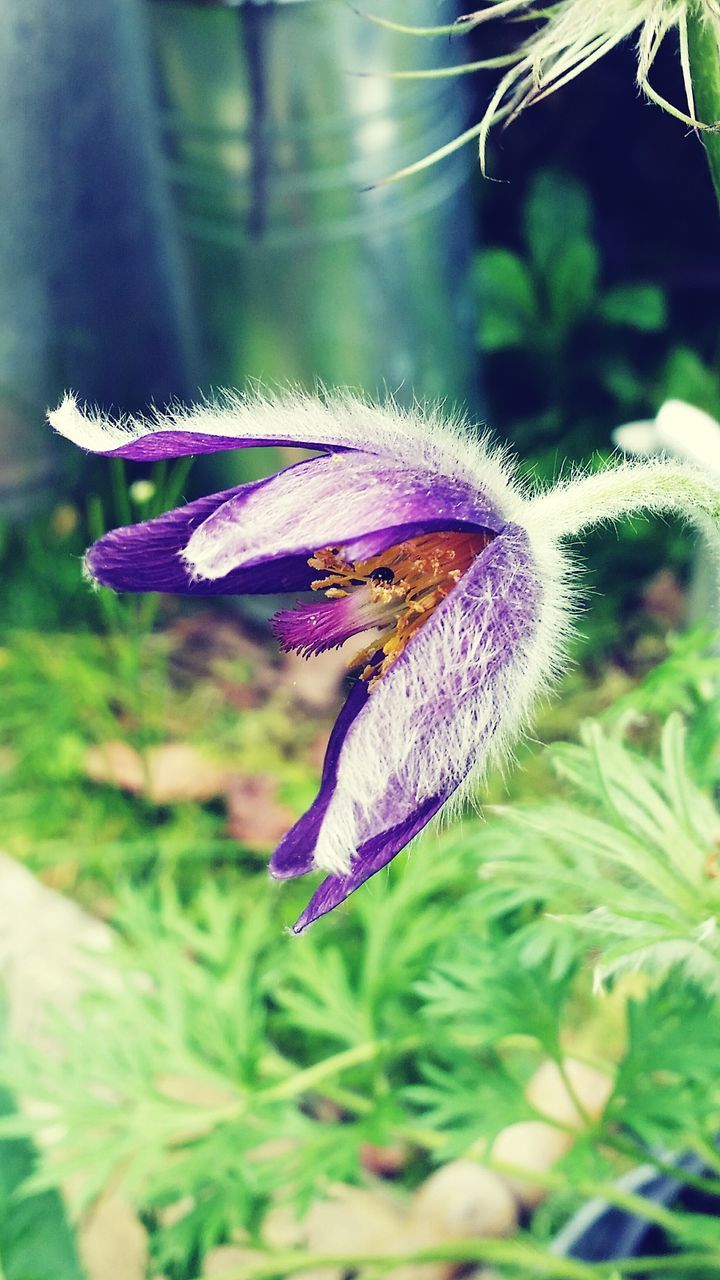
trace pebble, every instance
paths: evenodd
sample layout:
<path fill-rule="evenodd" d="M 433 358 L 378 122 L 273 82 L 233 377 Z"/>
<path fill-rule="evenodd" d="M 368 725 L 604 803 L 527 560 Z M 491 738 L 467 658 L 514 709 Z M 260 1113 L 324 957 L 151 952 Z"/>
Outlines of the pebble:
<path fill-rule="evenodd" d="M 538 1111 L 552 1119 L 556 1125 L 539 1120 L 522 1121 L 509 1126 L 498 1134 L 491 1151 L 491 1157 L 494 1162 L 539 1174 L 549 1173 L 553 1167 L 570 1149 L 578 1132 L 585 1128 L 585 1122 L 555 1062 L 547 1059 L 538 1069 L 526 1087 L 526 1098 Z M 569 1058 L 563 1064 L 572 1089 L 587 1114 L 593 1121 L 600 1116 L 612 1091 L 613 1083 L 611 1077 L 580 1061 Z M 506 1183 L 524 1209 L 534 1209 L 547 1196 L 547 1188 L 520 1175 L 503 1174 Z"/>
<path fill-rule="evenodd" d="M 517 1209 L 515 1200 L 505 1180 L 496 1173 L 469 1159 L 457 1159 L 437 1170 L 419 1187 L 412 1200 L 409 1218 L 411 1229 L 417 1230 L 427 1244 L 453 1239 L 499 1237 L 511 1234 L 517 1223 Z"/>
<path fill-rule="evenodd" d="M 585 1120 L 579 1112 L 556 1063 L 548 1059 L 539 1067 L 526 1088 L 526 1096 L 533 1106 L 544 1115 L 560 1124 L 579 1130 L 585 1128 Z M 595 1121 L 602 1113 L 612 1090 L 613 1082 L 610 1076 L 583 1062 L 568 1057 L 564 1063 L 564 1070 L 574 1093 L 586 1114 Z"/>

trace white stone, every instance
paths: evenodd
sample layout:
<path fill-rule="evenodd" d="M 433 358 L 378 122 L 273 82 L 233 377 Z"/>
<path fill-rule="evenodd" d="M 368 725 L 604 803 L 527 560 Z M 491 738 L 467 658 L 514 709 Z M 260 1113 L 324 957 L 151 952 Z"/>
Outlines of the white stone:
<path fill-rule="evenodd" d="M 511 1233 L 517 1224 L 517 1210 L 515 1200 L 503 1178 L 472 1160 L 458 1159 L 447 1164 L 431 1175 L 416 1191 L 410 1207 L 410 1224 L 428 1245 L 451 1239 L 501 1237 Z"/>

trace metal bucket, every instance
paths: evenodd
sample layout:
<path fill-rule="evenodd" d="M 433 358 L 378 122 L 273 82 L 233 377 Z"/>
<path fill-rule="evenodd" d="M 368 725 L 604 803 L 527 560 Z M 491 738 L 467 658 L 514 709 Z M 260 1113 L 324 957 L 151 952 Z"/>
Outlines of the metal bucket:
<path fill-rule="evenodd" d="M 29 513 L 51 492 L 57 476 L 57 457 L 44 414 L 69 385 L 86 397 L 125 408 L 188 393 L 193 381 L 186 370 L 191 350 L 189 310 L 180 277 L 180 257 L 174 248 L 170 205 L 161 188 L 158 138 L 154 132 L 151 79 L 141 0 L 5 0 L 0 37 L 0 171 L 4 177 L 0 218 L 0 516 Z"/>
<path fill-rule="evenodd" d="M 458 80 L 401 82 L 385 77 L 387 71 L 457 59 L 449 40 L 417 40 L 382 28 L 359 15 L 343 0 L 239 0 L 238 4 L 147 0 L 159 68 L 167 165 L 190 261 L 206 383 L 241 385 L 250 377 L 267 383 L 348 384 L 373 392 L 388 389 L 406 401 L 417 395 L 476 402 L 476 361 L 467 271 L 472 236 L 467 181 L 477 164 L 467 149 L 407 181 L 366 189 L 451 138 L 465 126 L 463 102 Z M 431 0 L 393 0 L 378 7 L 386 18 L 417 24 L 451 21 L 456 6 Z"/>

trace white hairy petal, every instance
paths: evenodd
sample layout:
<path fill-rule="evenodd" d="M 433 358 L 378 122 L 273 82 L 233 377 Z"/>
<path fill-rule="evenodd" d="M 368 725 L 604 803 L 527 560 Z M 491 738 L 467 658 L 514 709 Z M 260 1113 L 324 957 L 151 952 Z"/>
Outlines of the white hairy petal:
<path fill-rule="evenodd" d="M 317 396 L 294 390 L 276 394 L 223 392 L 218 400 L 189 407 L 172 406 L 164 412 L 154 410 L 146 416 L 123 415 L 114 419 L 80 405 L 73 395 L 67 395 L 58 409 L 49 413 L 49 422 L 59 433 L 88 451 L 132 458 L 157 458 L 267 443 L 287 444 L 324 449 L 358 450 L 466 482 L 495 500 L 499 510 L 514 519 L 519 500 L 509 478 L 510 469 L 503 452 L 474 430 L 461 416 L 444 415 L 441 405 L 418 405 L 406 410 L 390 400 L 381 405 L 372 404 L 346 391 Z"/>

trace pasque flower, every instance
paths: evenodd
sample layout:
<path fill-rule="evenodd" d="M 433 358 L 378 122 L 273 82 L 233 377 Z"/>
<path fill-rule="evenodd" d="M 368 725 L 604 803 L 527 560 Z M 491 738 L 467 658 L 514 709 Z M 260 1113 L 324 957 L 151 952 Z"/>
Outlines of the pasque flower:
<path fill-rule="evenodd" d="M 122 591 L 162 591 L 193 595 L 314 591 L 316 596 L 276 615 L 275 629 L 282 645 L 312 655 L 358 635 L 353 684 L 330 737 L 317 799 L 277 847 L 270 871 L 281 879 L 320 869 L 327 874 L 294 928 L 298 931 L 337 905 L 401 851 L 447 802 L 478 782 L 490 765 L 504 762 L 540 696 L 561 668 L 574 591 L 562 540 L 599 521 L 641 508 L 674 510 L 701 521 L 720 517 L 720 488 L 682 464 L 660 461 L 619 466 L 539 493 L 524 492 L 508 459 L 460 421 L 443 421 L 436 409 L 399 410 L 393 403 L 374 407 L 346 393 L 326 399 L 293 393 L 275 398 L 228 396 L 222 404 L 111 422 L 81 410 L 71 396 L 49 418 L 56 429 L 83 448 L 113 457 L 146 461 L 268 443 L 305 446 L 321 452 L 271 477 L 205 497 L 149 521 L 109 532 L 87 551 L 87 572 L 100 584 Z"/>

